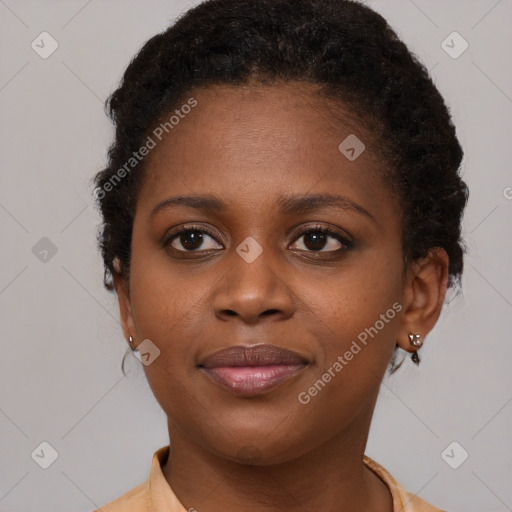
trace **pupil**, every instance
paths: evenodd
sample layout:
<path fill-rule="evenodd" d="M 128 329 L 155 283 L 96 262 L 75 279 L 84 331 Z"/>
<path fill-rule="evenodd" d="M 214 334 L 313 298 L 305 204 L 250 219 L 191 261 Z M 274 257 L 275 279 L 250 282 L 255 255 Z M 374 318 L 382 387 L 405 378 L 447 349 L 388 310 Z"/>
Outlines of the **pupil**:
<path fill-rule="evenodd" d="M 183 247 L 190 250 L 198 249 L 201 246 L 203 237 L 202 234 L 195 232 L 189 232 L 180 236 L 180 241 Z"/>
<path fill-rule="evenodd" d="M 326 240 L 326 235 L 321 233 L 315 232 L 310 232 L 305 235 L 304 243 L 307 248 L 311 250 L 320 250 L 324 248 Z"/>

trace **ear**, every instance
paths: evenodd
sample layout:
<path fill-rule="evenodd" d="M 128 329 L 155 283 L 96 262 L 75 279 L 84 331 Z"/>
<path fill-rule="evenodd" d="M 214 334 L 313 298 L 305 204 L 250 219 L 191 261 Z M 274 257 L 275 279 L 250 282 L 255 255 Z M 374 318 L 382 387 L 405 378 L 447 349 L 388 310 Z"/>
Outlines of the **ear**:
<path fill-rule="evenodd" d="M 423 340 L 435 325 L 441 313 L 447 289 L 449 259 L 444 249 L 433 247 L 425 258 L 411 264 L 407 272 L 406 282 L 404 291 L 402 324 L 400 328 L 397 344 L 404 350 L 410 352 L 416 352 L 416 348 L 410 344 L 409 334 L 419 334 Z"/>
<path fill-rule="evenodd" d="M 118 298 L 120 313 L 120 319 L 124 335 L 127 341 L 131 335 L 135 340 L 135 327 L 131 307 L 129 284 L 126 278 L 122 276 L 119 259 L 115 258 L 113 266 L 115 271 L 113 274 L 114 285 Z"/>

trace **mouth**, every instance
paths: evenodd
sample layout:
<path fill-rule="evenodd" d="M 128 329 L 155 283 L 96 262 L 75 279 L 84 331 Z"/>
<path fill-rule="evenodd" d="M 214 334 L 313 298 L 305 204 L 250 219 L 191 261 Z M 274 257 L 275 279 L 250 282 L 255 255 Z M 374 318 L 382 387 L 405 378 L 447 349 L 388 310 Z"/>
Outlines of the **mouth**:
<path fill-rule="evenodd" d="M 242 396 L 255 396 L 267 392 L 301 372 L 309 363 L 305 358 L 296 353 L 274 345 L 265 344 L 250 346 L 234 346 L 218 351 L 203 359 L 198 366 L 212 381 L 233 393 Z"/>

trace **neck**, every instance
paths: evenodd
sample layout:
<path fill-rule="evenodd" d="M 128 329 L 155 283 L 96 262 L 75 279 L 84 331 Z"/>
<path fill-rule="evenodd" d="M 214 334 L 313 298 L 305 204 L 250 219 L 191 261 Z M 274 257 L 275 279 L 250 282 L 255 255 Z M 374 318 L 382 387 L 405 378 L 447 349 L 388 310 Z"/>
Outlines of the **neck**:
<path fill-rule="evenodd" d="M 306 510 L 342 511 L 365 510 L 375 512 L 393 512 L 391 493 L 385 483 L 363 464 L 363 458 L 369 427 L 369 420 L 366 430 L 353 428 L 353 432 L 364 432 L 355 435 L 345 432 L 323 444 L 297 457 L 277 464 L 265 465 L 240 464 L 213 454 L 192 441 L 169 421 L 171 445 L 169 457 L 163 468 L 164 476 L 175 494 L 187 510 L 194 509 L 204 512 L 219 510 L 226 512 L 246 510 L 249 504 L 251 512 L 268 512 Z"/>

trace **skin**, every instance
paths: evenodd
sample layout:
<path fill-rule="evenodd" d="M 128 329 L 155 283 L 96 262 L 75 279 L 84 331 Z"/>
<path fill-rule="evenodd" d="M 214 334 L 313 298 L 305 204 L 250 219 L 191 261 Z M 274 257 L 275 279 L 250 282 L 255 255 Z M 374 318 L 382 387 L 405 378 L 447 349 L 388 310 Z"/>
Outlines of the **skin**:
<path fill-rule="evenodd" d="M 408 333 L 428 334 L 438 319 L 446 292 L 448 259 L 444 250 L 434 248 L 425 259 L 404 266 L 401 245 L 401 214 L 398 203 L 381 177 L 385 168 L 371 137 L 349 116 L 338 116 L 334 127 L 326 107 L 341 108 L 317 96 L 312 85 L 285 84 L 241 87 L 217 86 L 193 91 L 198 104 L 146 158 L 146 176 L 136 202 L 129 282 L 119 274 L 114 277 L 124 333 L 137 344 L 148 338 L 161 350 L 160 356 L 144 368 L 154 395 L 166 413 L 172 449 L 162 472 L 186 510 L 193 507 L 202 512 L 246 510 L 249 503 L 252 512 L 295 510 L 353 510 L 392 511 L 392 500 L 387 486 L 361 463 L 378 392 L 396 343 L 411 353 Z M 294 377 L 261 396 L 237 397 L 216 384 L 197 366 L 201 358 L 229 345 L 271 343 L 302 354 L 310 363 Z M 376 322 L 396 302 L 403 308 L 306 406 L 298 401 L 298 394 L 308 390 L 365 329 Z M 279 196 L 337 193 L 369 212 L 323 205 L 311 210 L 279 213 Z M 214 195 L 226 204 L 225 211 L 198 210 L 187 206 L 173 206 L 150 216 L 157 203 L 178 195 Z M 191 222 L 211 230 L 196 253 L 187 252 L 178 235 L 166 248 L 161 242 Z M 318 224 L 332 228 L 338 235 L 351 237 L 353 247 L 347 248 L 330 234 L 323 249 L 306 244 L 305 229 Z M 366 144 L 366 149 L 353 163 L 340 153 L 337 145 L 353 132 Z M 235 250 L 250 235 L 264 250 L 252 264 L 241 258 Z"/>

